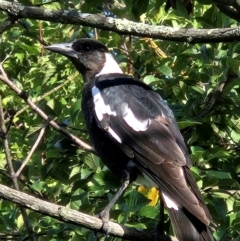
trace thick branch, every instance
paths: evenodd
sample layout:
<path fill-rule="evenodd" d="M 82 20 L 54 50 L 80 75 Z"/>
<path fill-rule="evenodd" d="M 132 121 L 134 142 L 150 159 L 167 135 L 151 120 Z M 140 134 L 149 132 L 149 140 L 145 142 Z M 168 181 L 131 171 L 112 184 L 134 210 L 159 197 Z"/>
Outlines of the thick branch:
<path fill-rule="evenodd" d="M 86 228 L 100 232 L 102 227 L 102 220 L 92 216 L 70 209 L 66 207 L 50 203 L 15 190 L 8 187 L 0 184 L 0 197 L 13 202 L 30 209 L 35 211 L 55 218 L 61 221 L 73 223 Z M 126 240 L 130 240 L 149 241 L 154 240 L 153 234 L 143 231 L 138 230 L 131 228 L 126 227 L 122 225 L 116 224 L 118 223 L 109 222 L 109 235 L 126 239 Z M 173 237 L 167 236 L 163 236 L 158 239 L 158 241 L 177 241 L 177 239 Z"/>
<path fill-rule="evenodd" d="M 11 2 L 0 0 L 0 10 L 18 18 L 25 18 L 43 20 L 62 23 L 65 24 L 71 24 L 87 26 L 98 28 L 100 29 L 113 31 L 122 34 L 123 34 L 155 38 L 165 40 L 193 43 L 227 42 L 238 41 L 240 40 L 240 27 L 233 28 L 209 29 L 179 29 L 163 26 L 157 26 L 133 22 L 126 19 L 122 19 L 107 17 L 103 15 L 97 14 L 80 13 L 75 10 L 71 11 L 65 10 L 61 11 L 45 9 L 37 7 L 31 7 L 22 5 L 17 2 Z"/>
<path fill-rule="evenodd" d="M 0 34 L 1 34 L 5 31 L 11 28 L 17 19 L 17 17 L 8 17 L 5 21 L 0 24 Z"/>

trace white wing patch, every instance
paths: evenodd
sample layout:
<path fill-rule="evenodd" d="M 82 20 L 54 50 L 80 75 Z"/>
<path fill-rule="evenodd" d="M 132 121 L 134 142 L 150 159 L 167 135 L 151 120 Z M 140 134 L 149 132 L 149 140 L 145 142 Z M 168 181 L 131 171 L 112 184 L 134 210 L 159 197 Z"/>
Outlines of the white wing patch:
<path fill-rule="evenodd" d="M 117 114 L 116 112 L 111 110 L 110 105 L 107 105 L 105 104 L 103 99 L 99 90 L 95 85 L 92 89 L 93 100 L 95 105 L 95 112 L 98 119 L 100 122 L 103 118 L 103 115 L 106 114 L 116 116 Z"/>
<path fill-rule="evenodd" d="M 114 60 L 113 56 L 109 53 L 105 53 L 105 62 L 104 66 L 100 72 L 96 75 L 96 77 L 104 74 L 117 73 L 123 73 L 123 72 L 116 61 Z"/>
<path fill-rule="evenodd" d="M 167 207 L 170 208 L 174 208 L 172 209 L 178 210 L 179 208 L 176 203 L 169 198 L 166 194 L 162 193 L 163 197 Z"/>
<path fill-rule="evenodd" d="M 181 176 L 184 177 L 184 175 L 183 168 L 180 168 Z"/>
<path fill-rule="evenodd" d="M 120 143 L 122 143 L 122 140 L 121 139 L 111 127 L 108 128 L 108 133 L 115 139 Z"/>
<path fill-rule="evenodd" d="M 126 103 L 124 103 L 123 102 L 122 107 L 123 118 L 126 122 L 133 130 L 138 131 L 146 131 L 150 125 L 151 124 L 151 120 L 149 118 L 145 120 L 138 120 L 134 115 L 132 111 Z"/>

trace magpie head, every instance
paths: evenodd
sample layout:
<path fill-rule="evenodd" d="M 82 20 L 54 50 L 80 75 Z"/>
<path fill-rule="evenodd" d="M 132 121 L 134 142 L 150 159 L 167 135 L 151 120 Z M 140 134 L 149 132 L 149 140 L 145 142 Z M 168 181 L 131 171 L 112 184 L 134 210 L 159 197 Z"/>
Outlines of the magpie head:
<path fill-rule="evenodd" d="M 47 49 L 51 51 L 56 52 L 65 56 L 69 58 L 78 70 L 82 75 L 85 81 L 89 81 L 92 77 L 93 78 L 102 74 L 117 73 L 122 73 L 122 71 L 117 63 L 109 52 L 106 46 L 100 42 L 95 40 L 86 38 L 82 38 L 70 43 L 63 43 L 50 45 L 45 47 Z"/>

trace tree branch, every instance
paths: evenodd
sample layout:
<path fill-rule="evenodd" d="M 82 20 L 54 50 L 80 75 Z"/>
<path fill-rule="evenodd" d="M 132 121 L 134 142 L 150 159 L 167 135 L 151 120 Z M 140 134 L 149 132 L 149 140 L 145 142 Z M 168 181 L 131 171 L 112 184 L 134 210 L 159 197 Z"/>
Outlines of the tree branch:
<path fill-rule="evenodd" d="M 33 197 L 22 192 L 17 191 L 1 184 L 0 185 L 0 197 L 7 200 L 11 201 L 25 207 L 35 211 L 55 218 L 61 221 L 65 222 L 69 222 L 95 231 L 102 232 L 102 220 L 98 218 L 70 209 L 66 207 L 50 203 L 40 199 Z M 124 226 L 113 222 L 109 222 L 109 235 L 126 239 L 127 240 L 152 241 L 154 238 L 153 234 L 145 231 L 142 231 Z M 174 237 L 167 236 L 163 235 L 156 240 L 161 241 L 176 241 L 178 240 Z"/>
<path fill-rule="evenodd" d="M 0 128 L 3 145 L 4 150 L 7 162 L 8 170 L 11 180 L 13 184 L 14 189 L 15 189 L 19 191 L 20 190 L 19 187 L 18 182 L 13 166 L 9 143 L 7 137 L 7 129 L 4 123 L 4 116 L 2 104 L 2 99 L 0 94 Z M 34 233 L 26 211 L 22 206 L 20 206 L 20 210 L 24 221 L 24 223 L 28 232 L 30 240 L 35 241 L 36 241 L 36 238 Z"/>
<path fill-rule="evenodd" d="M 33 103 L 36 104 L 41 101 L 45 99 L 47 97 L 53 94 L 74 80 L 75 77 L 79 75 L 79 73 L 78 72 L 73 75 L 68 77 L 69 78 L 62 83 L 56 87 L 47 92 L 41 96 L 37 97 L 34 101 L 33 99 Z M 30 107 L 27 105 L 25 106 L 19 110 L 14 114 L 14 117 L 16 117 L 21 114 Z M 5 119 L 5 124 L 9 122 L 11 119 L 11 117 L 7 117 L 9 118 Z"/>
<path fill-rule="evenodd" d="M 48 116 L 30 99 L 25 91 L 23 91 L 16 86 L 7 76 L 1 64 L 0 65 L 0 80 L 7 85 L 21 98 L 26 102 L 31 109 L 37 113 L 40 117 L 46 121 L 56 130 L 64 135 L 68 138 L 78 146 L 85 150 L 89 151 L 95 154 L 95 150 L 89 145 L 72 134 L 65 129 L 60 126 L 53 120 Z"/>
<path fill-rule="evenodd" d="M 45 133 L 45 131 L 48 125 L 48 123 L 45 123 L 41 129 L 38 137 L 31 149 L 26 158 L 22 163 L 18 170 L 15 174 L 16 178 L 18 178 L 24 168 L 30 159 L 37 147 L 42 139 L 42 138 Z"/>
<path fill-rule="evenodd" d="M 9 16 L 5 21 L 0 24 L 0 34 L 1 34 L 5 31 L 11 28 L 14 24 L 17 19 L 17 17 L 11 16 Z"/>
<path fill-rule="evenodd" d="M 10 2 L 2 0 L 0 2 L 0 10 L 18 18 L 25 18 L 43 20 L 60 23 L 87 26 L 116 32 L 122 34 L 146 37 L 155 38 L 165 40 L 184 42 L 191 43 L 191 44 L 198 43 L 225 42 L 240 41 L 240 27 L 230 28 L 202 29 L 179 29 L 163 26 L 157 26 L 129 21 L 126 19 L 121 19 L 109 17 L 99 14 L 80 13 L 75 10 L 70 11 L 64 10 L 63 11 L 57 10 L 52 10 L 36 7 L 24 6 L 17 2 Z"/>
<path fill-rule="evenodd" d="M 194 118 L 203 118 L 208 115 L 211 111 L 213 107 L 217 101 L 221 96 L 223 92 L 224 88 L 226 88 L 227 85 L 235 79 L 233 77 L 229 77 L 227 80 L 221 83 L 220 84 L 217 89 L 213 92 L 213 94 L 209 100 L 205 105 L 203 109 L 197 117 Z"/>

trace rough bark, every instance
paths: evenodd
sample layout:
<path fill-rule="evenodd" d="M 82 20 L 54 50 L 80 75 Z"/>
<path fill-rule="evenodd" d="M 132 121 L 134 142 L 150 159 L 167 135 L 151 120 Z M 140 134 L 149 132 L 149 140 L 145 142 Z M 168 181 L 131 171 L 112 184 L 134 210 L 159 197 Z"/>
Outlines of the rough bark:
<path fill-rule="evenodd" d="M 19 191 L 17 191 L 1 184 L 0 185 L 0 197 L 18 204 L 22 206 L 35 211 L 55 218 L 61 221 L 65 222 L 69 222 L 95 231 L 102 232 L 102 222 L 99 218 L 92 216 L 70 209 L 66 207 L 54 204 L 34 197 Z M 109 222 L 109 235 L 126 239 L 127 240 L 150 241 L 154 240 L 153 234 L 145 231 L 141 231 L 111 222 Z M 173 237 L 167 236 L 163 236 L 155 241 L 177 241 L 177 239 Z"/>
<path fill-rule="evenodd" d="M 25 18 L 43 20 L 65 24 L 70 24 L 94 27 L 105 30 L 113 31 L 122 34 L 139 36 L 165 40 L 192 43 L 190 44 L 198 43 L 227 42 L 240 41 L 240 27 L 230 28 L 202 29 L 179 29 L 163 26 L 156 26 L 142 23 L 138 23 L 125 19 L 121 19 L 109 17 L 105 17 L 104 15 L 98 14 L 81 13 L 75 10 L 71 11 L 63 10 L 64 11 L 46 9 L 37 7 L 24 6 L 17 2 L 11 2 L 0 0 L 0 9 L 12 16 L 19 18 Z"/>

